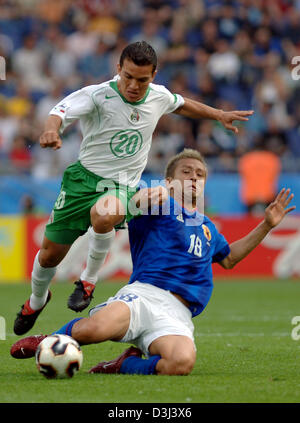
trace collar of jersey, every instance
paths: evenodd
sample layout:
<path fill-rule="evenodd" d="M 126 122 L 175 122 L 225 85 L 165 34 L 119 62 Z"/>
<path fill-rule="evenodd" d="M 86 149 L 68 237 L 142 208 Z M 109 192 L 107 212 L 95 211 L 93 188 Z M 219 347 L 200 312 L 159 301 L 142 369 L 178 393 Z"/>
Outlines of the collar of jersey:
<path fill-rule="evenodd" d="M 196 218 L 201 218 L 204 216 L 205 218 L 205 215 L 201 214 L 196 208 L 193 210 L 189 210 L 184 207 L 180 204 L 171 196 L 169 196 L 169 197 L 174 204 L 174 208 L 176 212 L 177 215 L 180 210 L 182 213 L 188 217 L 193 218 L 198 217 Z"/>
<path fill-rule="evenodd" d="M 150 86 L 148 86 L 145 96 L 140 100 L 136 102 L 131 102 L 126 99 L 120 92 L 118 88 L 117 81 L 118 80 L 114 80 L 110 82 L 109 86 L 117 92 L 124 102 L 133 105 L 138 105 L 143 104 L 146 100 L 150 91 Z"/>

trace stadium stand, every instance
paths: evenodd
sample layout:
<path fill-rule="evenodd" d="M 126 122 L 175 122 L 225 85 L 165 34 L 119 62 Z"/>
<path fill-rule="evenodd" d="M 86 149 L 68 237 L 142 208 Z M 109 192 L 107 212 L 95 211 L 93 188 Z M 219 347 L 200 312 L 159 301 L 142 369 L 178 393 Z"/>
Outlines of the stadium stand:
<path fill-rule="evenodd" d="M 197 122 L 171 115 L 162 118 L 153 137 L 153 145 L 145 175 L 159 175 L 169 157 L 184 147 L 197 148 L 206 156 L 212 178 L 222 173 L 238 187 L 238 171 L 240 159 L 259 144 L 279 158 L 282 175 L 297 174 L 300 170 L 300 108 L 298 103 L 300 80 L 294 70 L 292 58 L 300 55 L 300 2 L 284 0 L 231 1 L 207 0 L 84 0 L 52 2 L 48 0 L 0 0 L 0 54 L 6 60 L 6 81 L 0 81 L 0 172 L 3 186 L 7 177 L 14 178 L 20 176 L 46 183 L 49 178 L 55 181 L 62 173 L 68 163 L 76 158 L 80 137 L 78 127 L 72 127 L 64 137 L 64 147 L 58 152 L 40 149 L 38 139 L 45 117 L 50 109 L 63 96 L 86 85 L 99 83 L 115 75 L 117 62 L 120 52 L 127 43 L 144 38 L 156 48 L 159 58 L 159 71 L 155 82 L 164 84 L 172 90 L 222 109 L 255 109 L 255 114 L 246 125 L 241 125 L 238 136 L 225 131 L 216 123 L 207 121 Z M 240 210 L 244 210 L 239 202 Z"/>

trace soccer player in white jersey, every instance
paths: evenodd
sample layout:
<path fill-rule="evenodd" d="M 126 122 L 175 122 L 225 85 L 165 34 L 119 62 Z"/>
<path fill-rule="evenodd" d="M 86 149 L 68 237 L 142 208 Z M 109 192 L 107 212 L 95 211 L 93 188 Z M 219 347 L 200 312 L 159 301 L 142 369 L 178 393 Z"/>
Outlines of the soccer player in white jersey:
<path fill-rule="evenodd" d="M 247 121 L 254 111 L 239 111 L 225 112 L 170 92 L 164 87 L 153 83 L 156 74 L 157 60 L 155 52 L 151 46 L 143 41 L 128 45 L 122 52 L 118 66 L 118 75 L 111 80 L 97 85 L 88 86 L 69 95 L 51 110 L 40 139 L 41 148 L 59 149 L 62 143 L 61 136 L 65 128 L 73 122 L 79 120 L 83 137 L 77 162 L 69 166 L 64 173 L 60 193 L 56 201 L 46 228 L 42 245 L 34 260 L 31 283 L 32 293 L 17 315 L 14 325 L 14 331 L 18 336 L 28 332 L 51 297 L 49 285 L 56 272 L 56 267 L 63 259 L 76 239 L 87 231 L 89 235 L 89 245 L 86 268 L 76 283 L 76 288 L 69 298 L 68 307 L 75 311 L 81 311 L 89 305 L 97 280 L 99 270 L 104 261 L 115 235 L 115 229 L 130 217 L 128 207 L 147 162 L 148 153 L 151 146 L 152 135 L 158 121 L 162 115 L 173 112 L 184 116 L 197 119 L 205 118 L 219 120 L 226 129 L 237 132 L 237 128 L 233 125 L 233 121 Z"/>
<path fill-rule="evenodd" d="M 121 288 L 113 297 L 91 309 L 88 317 L 74 319 L 67 323 L 54 333 L 72 336 L 81 344 L 99 343 L 109 340 L 134 344 L 113 361 L 101 362 L 91 369 L 90 373 L 155 374 L 180 375 L 188 374 L 192 371 L 196 358 L 196 350 L 194 342 L 194 328 L 192 319 L 204 310 L 211 297 L 213 286 L 212 263 L 217 262 L 226 269 L 230 269 L 247 256 L 264 238 L 296 206 L 289 206 L 293 196 L 290 191 L 283 189 L 266 209 L 264 218 L 260 224 L 245 236 L 229 245 L 223 235 L 219 233 L 212 221 L 197 209 L 198 198 L 202 195 L 207 173 L 205 162 L 200 153 L 194 150 L 187 149 L 172 158 L 166 169 L 166 189 L 159 187 L 140 190 L 140 199 L 144 194 L 150 195 L 162 189 L 161 204 L 152 208 L 156 211 L 150 214 L 146 208 L 141 215 L 131 219 L 128 225 L 133 270 L 128 284 Z M 11 355 L 16 358 L 29 358 L 34 356 L 37 347 L 46 335 L 28 336 L 16 342 L 11 348 Z"/>

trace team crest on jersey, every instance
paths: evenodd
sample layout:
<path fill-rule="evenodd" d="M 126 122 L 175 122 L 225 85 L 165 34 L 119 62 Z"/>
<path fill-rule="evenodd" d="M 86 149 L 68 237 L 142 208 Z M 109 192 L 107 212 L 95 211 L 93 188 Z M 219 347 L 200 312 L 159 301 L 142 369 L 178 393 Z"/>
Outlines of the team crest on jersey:
<path fill-rule="evenodd" d="M 208 241 L 210 241 L 212 237 L 211 238 L 211 233 L 209 229 L 206 225 L 203 224 L 202 226 L 204 234 L 204 235 Z"/>
<path fill-rule="evenodd" d="M 132 111 L 130 118 L 131 121 L 134 122 L 138 122 L 140 118 L 138 110 L 135 107 Z"/>

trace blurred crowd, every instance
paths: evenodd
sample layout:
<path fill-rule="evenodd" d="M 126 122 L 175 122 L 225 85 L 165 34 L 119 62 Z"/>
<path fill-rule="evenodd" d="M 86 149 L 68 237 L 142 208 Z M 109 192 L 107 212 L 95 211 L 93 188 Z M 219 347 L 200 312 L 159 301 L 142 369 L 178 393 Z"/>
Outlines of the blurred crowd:
<path fill-rule="evenodd" d="M 155 132 L 147 172 L 160 173 L 169 157 L 185 146 L 198 149 L 204 154 L 212 172 L 238 172 L 240 158 L 258 147 L 279 157 L 282 171 L 300 172 L 300 102 L 300 79 L 292 78 L 292 58 L 300 55 L 300 0 L 240 0 L 236 1 L 200 0 L 0 0 L 0 55 L 6 60 L 6 79 L 0 81 L 0 172 L 29 174 L 39 178 L 58 177 L 69 163 L 76 160 L 81 140 L 79 128 L 75 124 L 65 133 L 62 150 L 56 151 L 39 148 L 38 139 L 49 111 L 62 98 L 74 90 L 110 79 L 116 74 L 116 67 L 121 51 L 128 43 L 144 39 L 156 49 L 159 61 L 158 74 L 154 82 L 166 85 L 171 91 L 224 110 L 254 109 L 255 113 L 247 123 L 239 125 L 239 135 L 226 131 L 216 121 L 195 121 L 170 114 L 161 119 Z"/>

